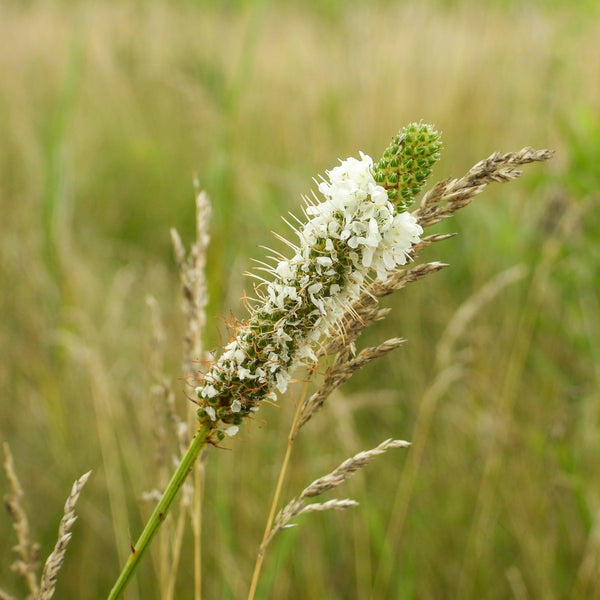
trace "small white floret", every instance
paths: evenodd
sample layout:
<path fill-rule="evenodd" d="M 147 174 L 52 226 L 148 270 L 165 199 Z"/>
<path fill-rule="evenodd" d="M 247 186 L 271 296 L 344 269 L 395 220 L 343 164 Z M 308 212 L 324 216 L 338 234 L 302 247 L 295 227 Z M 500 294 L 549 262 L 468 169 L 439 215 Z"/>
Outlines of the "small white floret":
<path fill-rule="evenodd" d="M 203 398 L 212 398 L 218 395 L 218 392 L 213 385 L 210 384 L 206 384 L 201 390 L 201 394 Z"/>

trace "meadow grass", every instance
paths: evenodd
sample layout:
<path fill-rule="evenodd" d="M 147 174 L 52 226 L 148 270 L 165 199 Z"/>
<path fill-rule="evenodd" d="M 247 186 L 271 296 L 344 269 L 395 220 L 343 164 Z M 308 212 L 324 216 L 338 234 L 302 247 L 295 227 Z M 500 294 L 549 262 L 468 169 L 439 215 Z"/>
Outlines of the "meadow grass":
<path fill-rule="evenodd" d="M 194 234 L 193 175 L 212 197 L 213 213 L 208 265 L 208 346 L 216 346 L 226 334 L 216 315 L 241 314 L 242 277 L 270 229 L 283 230 L 279 215 L 296 208 L 312 177 L 360 149 L 377 156 L 400 125 L 423 118 L 441 129 L 446 150 L 431 179 L 460 175 L 484 155 L 530 145 L 557 149 L 552 165 L 530 170 L 518 183 L 495 188 L 437 231 L 461 234 L 425 252 L 424 259 L 448 262 L 451 267 L 390 299 L 392 315 L 364 341 L 375 345 L 388 330 L 409 340 L 399 351 L 358 373 L 297 441 L 286 498 L 354 453 L 393 435 L 419 444 L 404 454 L 389 455 L 348 483 L 347 495 L 361 502 L 358 510 L 300 517 L 301 527 L 278 535 L 267 555 L 257 597 L 354 598 L 381 598 L 594 598 L 599 594 L 597 475 L 600 360 L 598 212 L 600 141 L 600 56 L 597 50 L 600 22 L 597 10 L 494 3 L 358 4 L 329 11 L 273 3 L 227 9 L 206 4 L 153 2 L 144 3 L 4 2 L 0 8 L 0 200 L 3 219 L 0 259 L 2 328 L 0 332 L 0 435 L 11 446 L 33 532 L 47 555 L 53 548 L 65 496 L 77 476 L 94 469 L 78 504 L 78 518 L 57 587 L 59 597 L 104 598 L 150 509 L 138 496 L 158 486 L 151 387 L 156 383 L 155 347 L 146 295 L 157 298 L 165 333 L 161 351 L 181 415 L 188 409 L 184 386 L 179 380 L 185 322 L 179 311 L 179 285 L 170 247 L 169 228 L 174 225 L 187 240 Z M 261 411 L 266 425 L 255 424 L 230 451 L 212 452 L 206 467 L 203 564 L 205 598 L 243 598 L 248 586 L 293 407 Z M 128 593 L 131 599 L 160 597 L 156 583 L 169 577 L 157 548 Z M 523 270 L 475 310 L 455 337 L 445 328 L 500 274 L 517 265 Z M 0 583 L 18 596 L 23 593 L 9 573 L 13 535 L 8 518 L 0 520 Z M 186 531 L 175 597 L 190 597 L 193 565 L 190 531 Z M 434 358 L 453 341 L 441 364 Z M 167 456 L 178 450 L 171 436 Z"/>

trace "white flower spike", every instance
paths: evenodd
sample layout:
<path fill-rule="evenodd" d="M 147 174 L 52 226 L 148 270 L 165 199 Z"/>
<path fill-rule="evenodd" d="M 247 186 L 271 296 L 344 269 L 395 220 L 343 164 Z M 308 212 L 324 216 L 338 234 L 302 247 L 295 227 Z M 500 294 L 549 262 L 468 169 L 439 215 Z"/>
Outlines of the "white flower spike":
<path fill-rule="evenodd" d="M 287 389 L 293 370 L 305 361 L 313 361 L 318 343 L 343 316 L 346 310 L 363 292 L 373 273 L 382 281 L 390 272 L 409 261 L 411 247 L 419 242 L 422 229 L 414 217 L 405 211 L 407 203 L 430 172 L 429 166 L 437 159 L 438 135 L 430 126 L 412 124 L 396 137 L 382 159 L 374 166 L 372 158 L 361 152 L 360 159 L 348 158 L 330 171 L 318 187 L 324 198 L 320 201 L 306 199 L 306 223 L 294 229 L 298 237 L 297 244 L 287 243 L 294 252 L 293 257 L 279 260 L 270 270 L 273 280 L 262 284 L 262 301 L 255 307 L 249 320 L 237 326 L 234 336 L 218 360 L 210 366 L 197 390 L 201 407 L 198 412 L 201 422 L 211 421 L 218 434 L 231 436 L 243 418 L 256 411 L 264 399 L 273 400 Z"/>

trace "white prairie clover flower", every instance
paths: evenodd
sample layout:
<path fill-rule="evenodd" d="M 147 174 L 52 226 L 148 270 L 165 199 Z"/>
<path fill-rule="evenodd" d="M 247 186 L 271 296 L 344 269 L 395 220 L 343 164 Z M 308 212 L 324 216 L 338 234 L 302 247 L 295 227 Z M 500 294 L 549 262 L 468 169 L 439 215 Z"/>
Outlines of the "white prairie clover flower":
<path fill-rule="evenodd" d="M 261 301 L 253 310 L 249 320 L 238 325 L 233 338 L 203 377 L 203 385 L 196 388 L 201 407 L 197 413 L 203 422 L 211 421 L 220 435 L 232 435 L 243 418 L 256 411 L 263 400 L 277 400 L 276 392 L 285 393 L 293 370 L 304 361 L 315 359 L 314 348 L 320 340 L 343 315 L 347 307 L 360 296 L 374 271 L 380 280 L 409 259 L 411 247 L 418 242 L 422 229 L 414 217 L 405 211 L 407 204 L 429 173 L 439 148 L 438 135 L 430 126 L 412 124 L 398 135 L 376 166 L 368 155 L 360 153 L 360 159 L 349 158 L 327 173 L 328 178 L 317 186 L 324 198 L 306 199 L 306 222 L 296 230 L 298 237 L 297 245 L 290 244 L 295 254 L 290 258 L 280 260 L 270 269 L 273 280 L 264 284 Z"/>

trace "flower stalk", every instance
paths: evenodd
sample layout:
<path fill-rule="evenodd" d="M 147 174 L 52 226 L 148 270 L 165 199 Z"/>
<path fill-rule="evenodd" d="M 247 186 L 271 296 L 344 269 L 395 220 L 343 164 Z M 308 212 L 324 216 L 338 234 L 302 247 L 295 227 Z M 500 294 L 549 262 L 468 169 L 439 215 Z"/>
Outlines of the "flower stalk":
<path fill-rule="evenodd" d="M 173 475 L 164 492 L 143 530 L 117 580 L 109 594 L 108 600 L 115 600 L 119 598 L 131 579 L 142 557 L 161 524 L 165 520 L 172 503 L 191 470 L 200 452 L 206 444 L 210 442 L 211 426 L 205 422 L 200 427 Z"/>

